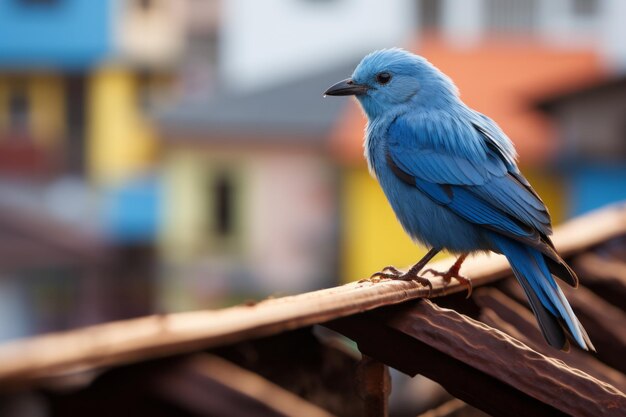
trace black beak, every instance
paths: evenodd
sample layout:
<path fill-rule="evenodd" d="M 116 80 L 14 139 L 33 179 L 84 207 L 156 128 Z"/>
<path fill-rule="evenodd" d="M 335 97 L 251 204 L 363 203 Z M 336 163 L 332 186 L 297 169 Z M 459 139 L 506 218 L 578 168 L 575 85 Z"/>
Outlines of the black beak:
<path fill-rule="evenodd" d="M 356 84 L 352 79 L 348 78 L 337 83 L 333 85 L 325 91 L 324 95 L 337 96 L 360 95 L 364 94 L 368 91 L 368 86 Z"/>

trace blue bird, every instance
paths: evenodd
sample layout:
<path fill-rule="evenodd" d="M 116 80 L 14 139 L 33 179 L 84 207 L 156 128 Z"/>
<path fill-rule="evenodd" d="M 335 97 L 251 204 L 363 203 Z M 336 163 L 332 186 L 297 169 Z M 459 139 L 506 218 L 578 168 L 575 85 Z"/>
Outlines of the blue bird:
<path fill-rule="evenodd" d="M 426 285 L 431 283 L 419 274 L 432 257 L 442 250 L 460 255 L 454 265 L 445 273 L 434 272 L 449 282 L 452 277 L 467 285 L 470 293 L 472 284 L 458 273 L 461 265 L 469 253 L 491 251 L 505 255 L 517 279 L 523 288 L 547 343 L 559 349 L 567 349 L 566 331 L 580 347 L 586 350 L 595 350 L 585 330 L 575 315 L 553 275 L 574 287 L 578 285 L 578 277 L 558 254 L 549 237 L 552 233 L 551 220 L 547 208 L 516 165 L 516 152 L 511 141 L 493 120 L 463 104 L 453 81 L 424 58 L 401 49 L 394 48 L 374 52 L 366 56 L 356 68 L 351 77 L 330 87 L 324 95 L 356 96 L 368 119 L 364 145 L 366 158 L 371 172 L 379 182 L 401 225 L 412 238 L 431 248 L 425 257 L 405 273 L 388 266 L 373 276 L 416 281 Z"/>

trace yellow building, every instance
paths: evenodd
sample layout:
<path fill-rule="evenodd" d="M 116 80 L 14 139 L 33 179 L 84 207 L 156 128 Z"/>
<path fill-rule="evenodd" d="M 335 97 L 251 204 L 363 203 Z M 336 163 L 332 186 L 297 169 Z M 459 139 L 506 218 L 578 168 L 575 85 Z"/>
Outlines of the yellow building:
<path fill-rule="evenodd" d="M 139 74 L 131 68 L 103 67 L 86 74 L 66 74 L 55 72 L 33 71 L 20 73 L 8 72 L 0 74 L 0 140 L 6 159 L 18 152 L 15 148 L 28 148 L 33 161 L 24 163 L 38 165 L 23 168 L 52 175 L 65 172 L 84 173 L 96 183 L 111 184 L 141 173 L 153 164 L 156 153 L 156 136 L 144 109 L 141 105 L 141 99 L 149 85 L 145 75 Z"/>
<path fill-rule="evenodd" d="M 73 0 L 61 7 L 40 8 L 35 5 L 8 4 L 1 12 L 0 39 L 0 141 L 5 141 L 0 157 L 10 165 L 21 165 L 20 169 L 49 175 L 71 173 L 105 186 L 118 184 L 143 173 L 153 164 L 156 154 L 156 136 L 147 115 L 156 95 L 154 91 L 166 89 L 176 61 L 182 52 L 186 36 L 185 5 L 177 0 L 161 0 L 157 2 L 127 2 L 101 1 L 88 4 Z M 74 41 L 77 33 L 82 35 L 80 42 Z"/>

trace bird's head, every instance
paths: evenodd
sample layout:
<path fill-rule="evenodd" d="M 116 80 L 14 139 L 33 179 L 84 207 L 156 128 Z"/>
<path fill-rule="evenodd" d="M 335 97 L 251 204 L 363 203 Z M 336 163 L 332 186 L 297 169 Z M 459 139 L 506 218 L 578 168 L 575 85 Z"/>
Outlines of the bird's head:
<path fill-rule="evenodd" d="M 365 56 L 353 72 L 352 77 L 335 84 L 328 89 L 324 94 L 337 96 L 354 95 L 359 101 L 370 120 L 405 106 L 427 106 L 431 107 L 443 106 L 454 100 L 458 100 L 458 92 L 451 80 L 424 58 L 398 48 L 377 51 Z"/>

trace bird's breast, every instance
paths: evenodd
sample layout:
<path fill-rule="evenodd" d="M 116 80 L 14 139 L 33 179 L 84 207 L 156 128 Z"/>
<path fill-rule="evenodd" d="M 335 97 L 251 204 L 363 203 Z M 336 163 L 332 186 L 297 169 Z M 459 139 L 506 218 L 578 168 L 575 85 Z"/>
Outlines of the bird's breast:
<path fill-rule="evenodd" d="M 406 232 L 414 239 L 428 246 L 446 249 L 452 252 L 471 252 L 477 250 L 487 249 L 483 230 L 474 224 L 470 223 L 451 212 L 448 208 L 437 203 L 424 194 L 416 187 L 408 184 L 396 176 L 386 162 L 386 137 L 374 135 L 366 138 L 366 157 L 371 170 L 381 187 L 400 223 Z"/>
<path fill-rule="evenodd" d="M 386 147 L 386 136 L 389 124 L 385 124 L 380 121 L 377 120 L 368 122 L 364 143 L 364 155 L 367 162 L 371 174 L 378 178 L 378 171 L 384 167 L 380 164 L 384 164 L 384 155 Z"/>

